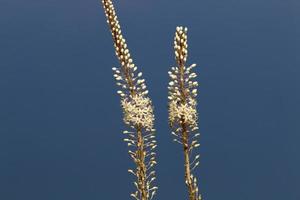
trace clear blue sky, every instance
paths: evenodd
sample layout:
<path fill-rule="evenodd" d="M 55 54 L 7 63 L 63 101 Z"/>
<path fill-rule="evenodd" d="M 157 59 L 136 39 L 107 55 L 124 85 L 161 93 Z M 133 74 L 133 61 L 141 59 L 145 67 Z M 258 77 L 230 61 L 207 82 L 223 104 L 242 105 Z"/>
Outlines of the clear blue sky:
<path fill-rule="evenodd" d="M 122 0 L 115 3 L 123 30 L 135 62 L 144 73 L 155 108 L 158 145 L 158 164 L 157 169 L 159 190 L 156 200 L 178 200 L 187 199 L 183 176 L 181 147 L 173 143 L 167 122 L 167 71 L 175 62 L 172 48 L 174 31 L 177 25 L 189 26 L 189 63 L 197 63 L 200 85 L 199 105 L 201 138 L 201 165 L 196 174 L 199 178 L 201 191 L 205 200 L 300 200 L 300 194 L 300 121 L 300 40 L 300 0 Z M 126 170 L 132 165 L 121 133 L 124 128 L 115 83 L 112 77 L 111 68 L 118 65 L 114 52 L 112 42 L 100 1 L 64 0 L 0 0 L 0 196 L 1 200 L 105 200 L 130 199 L 129 194 L 134 188 L 131 177 Z"/>

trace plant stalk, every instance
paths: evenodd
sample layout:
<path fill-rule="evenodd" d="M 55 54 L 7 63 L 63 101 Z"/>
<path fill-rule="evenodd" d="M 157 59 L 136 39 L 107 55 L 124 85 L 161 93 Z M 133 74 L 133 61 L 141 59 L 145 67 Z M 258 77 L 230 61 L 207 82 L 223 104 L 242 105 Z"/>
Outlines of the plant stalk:
<path fill-rule="evenodd" d="M 182 131 L 182 139 L 184 154 L 184 160 L 185 176 L 185 180 L 188 190 L 189 196 L 189 200 L 197 200 L 196 193 L 195 195 L 195 190 L 193 184 L 193 182 L 191 178 L 190 159 L 189 150 L 189 138 L 185 123 L 181 123 Z"/>
<path fill-rule="evenodd" d="M 146 185 L 146 170 L 145 159 L 146 153 L 144 147 L 144 140 L 142 134 L 142 130 L 139 126 L 137 129 L 137 161 L 138 159 L 137 166 L 137 171 L 138 187 L 140 194 L 140 199 L 143 200 L 147 200 L 148 198 L 148 193 Z"/>

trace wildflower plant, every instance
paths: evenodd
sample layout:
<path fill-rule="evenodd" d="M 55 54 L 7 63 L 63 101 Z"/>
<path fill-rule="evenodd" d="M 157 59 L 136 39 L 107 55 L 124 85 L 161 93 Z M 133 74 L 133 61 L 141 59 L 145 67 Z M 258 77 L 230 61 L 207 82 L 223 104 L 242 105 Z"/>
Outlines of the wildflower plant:
<path fill-rule="evenodd" d="M 148 91 L 146 87 L 145 81 L 142 77 L 142 72 L 138 72 L 137 67 L 133 62 L 131 55 L 127 46 L 126 41 L 122 34 L 121 28 L 112 2 L 111 0 L 102 0 L 103 7 L 112 36 L 115 49 L 115 53 L 120 63 L 120 67 L 116 68 L 112 68 L 117 84 L 120 88 L 117 92 L 120 96 L 121 100 L 121 106 L 123 110 L 123 116 L 124 123 L 131 129 L 122 132 L 127 136 L 124 140 L 130 148 L 128 152 L 135 164 L 135 169 L 130 169 L 127 171 L 136 177 L 136 181 L 134 183 L 136 190 L 131 195 L 131 197 L 137 200 L 151 200 L 154 196 L 158 188 L 154 184 L 156 177 L 153 167 L 157 164 L 155 158 L 156 154 L 154 151 L 156 147 L 153 108 L 151 100 L 148 96 Z"/>
<path fill-rule="evenodd" d="M 198 82 L 194 80 L 197 76 L 192 70 L 196 65 L 196 63 L 186 67 L 186 63 L 188 54 L 187 33 L 187 28 L 177 26 L 174 41 L 175 58 L 177 65 L 168 72 L 171 80 L 168 87 L 169 93 L 168 97 L 169 103 L 168 102 L 169 112 L 169 122 L 172 129 L 172 133 L 175 137 L 174 141 L 180 143 L 183 147 L 185 175 L 185 182 L 188 188 L 189 200 L 201 200 L 197 184 L 197 178 L 191 173 L 199 164 L 199 154 L 193 155 L 193 150 L 200 145 L 197 138 L 199 137 L 197 121 L 198 117 L 196 106 L 197 106 L 197 90 Z"/>

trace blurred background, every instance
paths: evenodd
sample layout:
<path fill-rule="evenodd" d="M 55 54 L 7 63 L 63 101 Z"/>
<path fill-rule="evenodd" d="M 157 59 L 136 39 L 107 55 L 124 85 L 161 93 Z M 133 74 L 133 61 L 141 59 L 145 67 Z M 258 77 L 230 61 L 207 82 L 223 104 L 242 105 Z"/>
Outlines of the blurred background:
<path fill-rule="evenodd" d="M 200 85 L 199 106 L 201 139 L 200 143 L 201 165 L 195 172 L 200 181 L 200 190 L 205 200 L 300 200 L 300 166 L 300 105 L 300 53 L 300 1 L 296 0 L 168 0 L 114 0 L 122 28 L 135 62 L 143 72 L 155 107 L 158 148 L 157 183 L 159 190 L 156 199 L 175 200 L 187 199 L 186 189 L 183 180 L 183 159 L 181 146 L 173 142 L 167 122 L 167 97 L 168 71 L 174 64 L 173 41 L 175 26 L 180 25 L 188 26 L 189 55 L 188 64 L 197 63 Z M 64 0 L 0 0 L 0 199 L 5 200 L 102 200 L 130 199 L 129 194 L 134 191 L 133 178 L 127 171 L 133 165 L 127 153 L 128 148 L 122 140 L 124 128 L 119 101 L 111 68 L 119 65 L 115 56 L 111 37 L 100 1 Z"/>

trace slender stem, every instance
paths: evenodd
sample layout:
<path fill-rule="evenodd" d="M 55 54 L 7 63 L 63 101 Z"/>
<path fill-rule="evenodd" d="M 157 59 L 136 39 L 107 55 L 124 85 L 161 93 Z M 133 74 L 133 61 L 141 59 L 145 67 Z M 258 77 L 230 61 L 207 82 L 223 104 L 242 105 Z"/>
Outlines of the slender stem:
<path fill-rule="evenodd" d="M 183 121 L 183 123 L 181 123 L 182 131 L 182 139 L 184 154 L 184 161 L 185 175 L 185 179 L 188 189 L 189 195 L 189 199 L 192 200 L 196 200 L 197 198 L 195 192 L 195 190 L 193 186 L 193 182 L 191 178 L 190 160 L 189 151 L 189 138 L 186 125 Z"/>
<path fill-rule="evenodd" d="M 137 165 L 137 170 L 138 186 L 140 194 L 140 199 L 143 200 L 147 200 L 148 198 L 148 192 L 146 186 L 146 171 L 145 158 L 146 154 L 144 144 L 144 140 L 142 134 L 142 130 L 139 126 L 137 129 L 137 155 L 138 161 Z"/>

